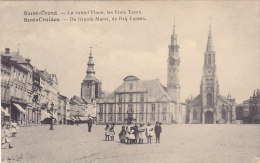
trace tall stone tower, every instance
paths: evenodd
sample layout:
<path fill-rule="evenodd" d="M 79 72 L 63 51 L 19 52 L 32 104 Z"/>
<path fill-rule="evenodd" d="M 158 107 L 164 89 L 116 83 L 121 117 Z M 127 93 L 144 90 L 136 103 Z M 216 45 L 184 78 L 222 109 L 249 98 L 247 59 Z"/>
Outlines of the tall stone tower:
<path fill-rule="evenodd" d="M 86 100 L 92 100 L 101 98 L 102 94 L 102 85 L 101 81 L 98 80 L 95 76 L 94 63 L 92 54 L 92 50 L 90 47 L 90 52 L 87 71 L 86 72 L 86 76 L 83 81 L 81 85 L 81 97 Z"/>
<path fill-rule="evenodd" d="M 217 101 L 219 93 L 219 86 L 217 77 L 216 72 L 215 53 L 212 38 L 211 26 L 210 24 L 208 39 L 206 48 L 206 52 L 204 54 L 204 59 L 203 74 L 201 82 L 200 91 L 201 96 L 202 100 L 202 123 L 206 123 L 204 122 L 208 120 L 204 118 L 206 117 L 210 117 L 209 120 L 214 120 L 216 119 L 217 107 Z M 208 123 L 214 123 L 212 122 L 205 122 Z M 206 114 L 212 114 L 210 115 L 204 115 Z"/>
<path fill-rule="evenodd" d="M 173 101 L 179 101 L 180 97 L 180 90 L 181 88 L 179 82 L 179 67 L 180 63 L 179 50 L 179 46 L 177 43 L 177 37 L 175 33 L 175 23 L 173 29 L 173 33 L 171 36 L 171 44 L 168 46 L 169 48 L 168 61 L 167 59 L 168 65 L 167 70 L 167 91 L 171 97 Z"/>

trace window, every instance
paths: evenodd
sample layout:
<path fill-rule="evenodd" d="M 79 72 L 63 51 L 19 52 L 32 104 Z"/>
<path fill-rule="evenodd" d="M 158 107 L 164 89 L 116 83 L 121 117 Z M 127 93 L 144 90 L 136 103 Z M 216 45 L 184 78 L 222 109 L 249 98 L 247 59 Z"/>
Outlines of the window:
<path fill-rule="evenodd" d="M 144 113 L 144 104 L 141 103 L 140 106 L 140 113 Z"/>
<path fill-rule="evenodd" d="M 222 118 L 222 119 L 226 119 L 226 112 L 223 108 L 222 110 L 222 114 L 221 112 Z"/>
<path fill-rule="evenodd" d="M 100 112 L 98 113 L 103 113 L 103 104 L 99 104 Z"/>
<path fill-rule="evenodd" d="M 197 120 L 197 111 L 195 110 L 193 110 L 193 119 L 196 120 Z"/>
<path fill-rule="evenodd" d="M 163 120 L 166 121 L 166 113 L 163 113 Z"/>
<path fill-rule="evenodd" d="M 209 93 L 207 95 L 207 104 L 208 106 L 212 106 L 213 102 L 212 99 L 212 95 L 213 94 Z"/>
<path fill-rule="evenodd" d="M 152 112 L 155 112 L 155 104 L 152 104 Z"/>
<path fill-rule="evenodd" d="M 141 113 L 139 119 L 141 121 L 145 120 L 144 119 L 144 115 L 145 114 Z"/>
<path fill-rule="evenodd" d="M 144 94 L 141 94 L 140 97 L 140 101 L 143 102 L 144 100 Z"/>
<path fill-rule="evenodd" d="M 208 59 L 208 63 L 211 64 L 211 54 L 209 54 Z"/>
<path fill-rule="evenodd" d="M 155 104 L 152 104 L 152 109 L 151 118 L 151 122 L 154 122 L 155 120 Z"/>
<path fill-rule="evenodd" d="M 155 113 L 152 113 L 151 116 L 151 122 L 154 122 L 155 120 Z"/>
<path fill-rule="evenodd" d="M 130 90 L 134 89 L 133 88 L 133 83 L 130 83 L 129 86 Z"/>
<path fill-rule="evenodd" d="M 112 116 L 113 112 L 113 105 L 111 104 L 109 104 L 109 114 L 108 121 L 112 121 L 113 117 L 113 114 Z"/>
<path fill-rule="evenodd" d="M 119 100 L 117 101 L 122 102 L 122 95 L 120 95 L 122 94 L 118 95 Z"/>
<path fill-rule="evenodd" d="M 165 122 L 166 118 L 166 113 L 167 109 L 166 104 L 163 104 L 162 108 L 163 106 L 163 114 L 162 112 L 163 116 L 163 119 Z"/>
<path fill-rule="evenodd" d="M 118 106 L 118 121 L 122 121 L 122 105 L 120 103 Z"/>
<path fill-rule="evenodd" d="M 99 110 L 100 108 L 99 113 L 99 121 L 103 121 L 103 104 L 99 104 Z"/>
<path fill-rule="evenodd" d="M 133 105 L 132 104 L 128 104 L 128 113 L 133 113 Z"/>
<path fill-rule="evenodd" d="M 129 96 L 129 102 L 133 102 L 133 95 L 131 93 Z"/>

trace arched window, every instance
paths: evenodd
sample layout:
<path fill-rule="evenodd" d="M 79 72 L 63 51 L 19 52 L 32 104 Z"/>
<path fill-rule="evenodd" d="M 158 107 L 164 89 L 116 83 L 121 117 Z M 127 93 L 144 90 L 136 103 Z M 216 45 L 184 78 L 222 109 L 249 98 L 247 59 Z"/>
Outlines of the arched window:
<path fill-rule="evenodd" d="M 212 95 L 213 94 L 209 93 L 207 95 L 207 105 L 211 106 L 213 104 Z"/>
<path fill-rule="evenodd" d="M 209 54 L 208 57 L 208 63 L 211 64 L 211 54 Z"/>
<path fill-rule="evenodd" d="M 226 119 L 226 112 L 223 108 L 222 110 L 222 114 L 221 112 L 222 118 L 222 119 Z"/>
<path fill-rule="evenodd" d="M 196 120 L 197 120 L 197 111 L 195 110 L 193 110 L 193 119 Z"/>

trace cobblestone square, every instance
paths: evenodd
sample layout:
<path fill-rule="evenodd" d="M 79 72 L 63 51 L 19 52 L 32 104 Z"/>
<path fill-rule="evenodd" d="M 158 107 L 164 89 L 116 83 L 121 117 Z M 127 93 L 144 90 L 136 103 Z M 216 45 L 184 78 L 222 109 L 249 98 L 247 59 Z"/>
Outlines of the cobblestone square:
<path fill-rule="evenodd" d="M 86 124 L 68 126 L 63 125 L 59 126 L 55 125 L 53 131 L 50 131 L 48 125 L 25 127 L 20 127 L 17 136 L 13 139 L 13 143 L 14 148 L 6 150 L 6 146 L 2 146 L 2 162 L 53 162 L 162 162 L 193 163 L 197 162 L 202 163 L 221 163 L 225 162 L 234 163 L 254 163 L 260 161 L 260 125 L 162 125 L 161 144 L 155 144 L 155 138 L 152 139 L 152 144 L 135 144 L 129 145 L 119 143 L 118 133 L 120 132 L 121 127 L 116 125 L 116 134 L 115 141 L 104 141 L 104 125 L 94 125 L 90 134 Z"/>

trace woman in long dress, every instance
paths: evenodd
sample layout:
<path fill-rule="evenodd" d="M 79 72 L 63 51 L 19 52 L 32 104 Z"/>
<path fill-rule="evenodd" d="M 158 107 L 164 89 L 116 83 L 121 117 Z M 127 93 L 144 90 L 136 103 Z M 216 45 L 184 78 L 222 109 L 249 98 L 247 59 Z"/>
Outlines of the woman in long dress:
<path fill-rule="evenodd" d="M 139 140 L 139 144 L 143 144 L 143 140 L 145 136 L 145 128 L 143 123 L 141 123 L 139 128 L 138 129 L 139 131 L 138 136 Z"/>
<path fill-rule="evenodd" d="M 130 144 L 134 143 L 135 139 L 135 135 L 134 134 L 135 130 L 134 129 L 134 125 L 131 124 L 129 128 L 130 128 L 129 138 L 130 140 Z"/>
<path fill-rule="evenodd" d="M 154 133 L 153 128 L 152 126 L 151 126 L 149 122 L 148 123 L 146 129 L 147 143 L 147 144 L 150 143 L 151 145 L 151 139 L 153 135 L 153 131 Z"/>
<path fill-rule="evenodd" d="M 111 137 L 111 141 L 114 141 L 114 137 L 115 133 L 114 129 L 114 125 L 111 125 L 111 127 L 109 131 L 110 137 Z"/>
<path fill-rule="evenodd" d="M 125 143 L 125 139 L 126 131 L 125 127 L 123 124 L 121 132 L 119 134 L 120 143 Z"/>

